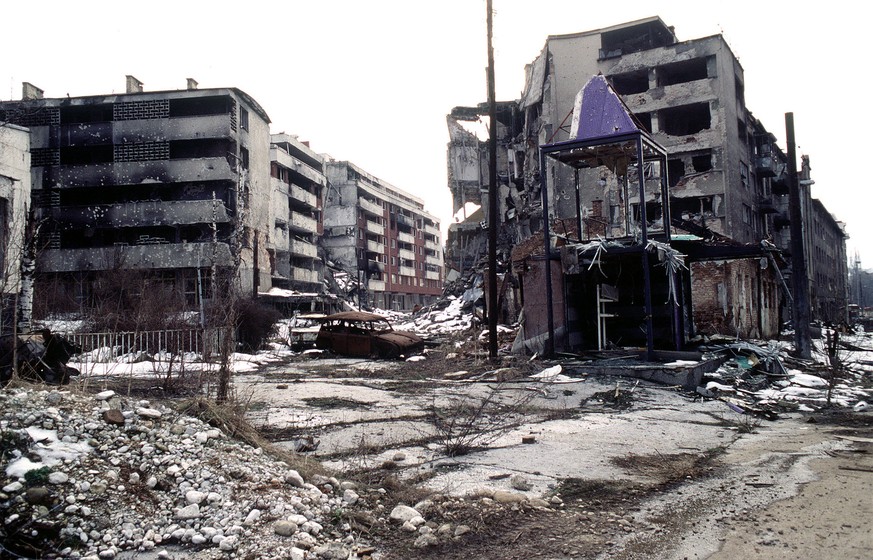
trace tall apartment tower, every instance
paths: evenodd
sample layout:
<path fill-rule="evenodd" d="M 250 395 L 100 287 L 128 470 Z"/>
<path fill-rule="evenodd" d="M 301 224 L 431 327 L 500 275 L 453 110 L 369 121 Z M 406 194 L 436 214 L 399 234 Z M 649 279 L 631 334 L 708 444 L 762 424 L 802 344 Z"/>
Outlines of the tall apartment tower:
<path fill-rule="evenodd" d="M 424 210 L 423 201 L 367 173 L 352 163 L 332 160 L 326 162 L 325 167 L 328 183 L 325 205 L 323 245 L 329 260 L 358 280 L 361 292 L 361 305 L 384 309 L 411 310 L 415 306 L 431 303 L 441 294 L 443 274 L 439 221 Z"/>
<path fill-rule="evenodd" d="M 273 286 L 308 293 L 317 293 L 321 291 L 323 263 L 318 254 L 318 246 L 323 230 L 322 217 L 323 193 L 327 180 L 323 172 L 323 158 L 295 136 L 286 134 L 274 134 L 271 138 L 270 155 L 271 165 L 272 221 L 274 229 L 271 244 L 269 248 Z"/>
<path fill-rule="evenodd" d="M 270 288 L 271 280 L 268 251 L 270 244 L 270 140 L 268 115 L 253 98 L 237 88 L 196 89 L 196 82 L 190 79 L 186 90 L 144 92 L 141 82 L 128 76 L 128 93 L 44 99 L 41 91 L 26 83 L 22 101 L 0 102 L 0 119 L 28 127 L 31 132 L 31 173 L 35 214 L 41 224 L 38 268 L 40 281 L 64 286 L 69 296 L 87 301 L 92 281 L 119 268 L 144 271 L 184 292 L 191 304 L 199 297 L 214 270 L 236 271 L 243 292 Z"/>

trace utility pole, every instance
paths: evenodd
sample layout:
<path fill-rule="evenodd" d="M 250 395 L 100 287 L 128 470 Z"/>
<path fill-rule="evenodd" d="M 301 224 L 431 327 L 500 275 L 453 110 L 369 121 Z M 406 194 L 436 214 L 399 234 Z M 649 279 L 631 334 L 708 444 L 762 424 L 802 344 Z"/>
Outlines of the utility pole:
<path fill-rule="evenodd" d="M 795 135 L 793 113 L 788 111 L 785 115 L 789 180 L 789 210 L 792 260 L 792 287 L 794 292 L 793 305 L 793 323 L 795 334 L 795 353 L 800 359 L 811 359 L 810 311 L 809 304 L 809 291 L 806 262 L 804 251 L 805 246 L 804 239 L 803 214 L 801 204 L 800 188 L 797 175 Z"/>
<path fill-rule="evenodd" d="M 486 0 L 487 15 L 486 19 L 487 35 L 487 89 L 489 112 L 489 168 L 488 215 L 488 296 L 487 307 L 489 330 L 489 357 L 493 363 L 497 358 L 497 319 L 498 315 L 497 288 L 497 250 L 496 252 L 498 222 L 497 217 L 498 210 L 497 197 L 497 135 L 494 58 L 492 43 L 493 17 L 492 0 Z"/>

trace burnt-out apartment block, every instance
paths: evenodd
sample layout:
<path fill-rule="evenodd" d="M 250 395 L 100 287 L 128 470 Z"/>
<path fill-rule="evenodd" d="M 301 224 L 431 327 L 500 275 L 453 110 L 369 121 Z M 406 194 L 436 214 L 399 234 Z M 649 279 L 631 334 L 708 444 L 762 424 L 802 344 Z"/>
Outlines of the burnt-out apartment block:
<path fill-rule="evenodd" d="M 213 271 L 237 271 L 243 290 L 269 288 L 271 280 L 268 253 L 270 226 L 270 139 L 267 114 L 250 96 L 236 88 L 198 89 L 191 79 L 186 90 L 143 92 L 142 83 L 129 75 L 127 93 L 50 99 L 26 84 L 22 101 L 0 102 L 0 118 L 31 129 L 31 174 L 36 218 L 40 221 L 38 267 L 40 281 L 60 283 L 71 298 L 87 301 L 94 278 L 121 269 L 143 271 L 183 292 L 192 304 L 201 292 L 208 298 Z"/>
<path fill-rule="evenodd" d="M 273 235 L 269 249 L 273 286 L 308 293 L 320 293 L 323 264 L 318 253 L 318 246 L 323 229 L 322 220 L 323 193 L 327 181 L 323 171 L 323 158 L 295 136 L 286 134 L 273 134 L 270 149 L 272 188 Z"/>
<path fill-rule="evenodd" d="M 324 233 L 322 241 L 328 259 L 358 281 L 362 305 L 385 309 L 410 310 L 416 306 L 431 303 L 441 294 L 443 274 L 442 247 L 440 241 L 440 225 L 438 219 L 424 210 L 424 201 L 371 175 L 352 163 L 330 160 L 325 163 L 325 173 L 329 181 L 325 198 Z"/>
<path fill-rule="evenodd" d="M 640 200 L 618 200 L 614 186 L 624 171 L 605 161 L 598 167 L 574 171 L 548 162 L 546 170 L 540 170 L 539 146 L 569 139 L 575 96 L 593 75 L 603 74 L 642 127 L 669 153 L 665 168 L 645 168 L 646 178 L 668 177 L 672 220 L 679 230 L 706 238 L 717 234 L 736 244 L 756 244 L 769 239 L 781 248 L 788 230 L 787 213 L 779 211 L 787 202 L 787 160 L 771 135 L 746 107 L 743 69 L 721 34 L 682 42 L 660 18 L 653 17 L 597 30 L 548 37 L 542 52 L 526 68 L 526 83 L 520 99 L 500 104 L 498 169 L 501 239 L 506 247 L 543 228 L 539 175 L 545 172 L 549 191 L 548 215 L 558 223 L 555 231 L 560 234 L 561 223 L 576 215 L 577 203 L 583 216 L 579 238 L 584 241 L 618 234 L 626 220 L 625 211 L 639 215 Z M 787 301 L 765 264 L 713 259 L 704 276 L 712 279 L 709 292 L 722 294 L 715 301 L 695 303 L 695 314 L 711 304 L 712 329 L 747 336 L 772 334 L 779 325 L 771 310 Z M 473 181 L 478 180 L 483 193 L 487 191 L 487 154 L 483 143 L 464 131 L 463 123 L 487 115 L 487 105 L 471 108 L 457 108 L 448 116 L 451 141 L 448 148 L 449 184 L 457 209 L 472 195 Z M 452 224 L 455 232 L 446 251 L 452 266 L 464 266 L 463 256 L 476 246 L 476 222 Z M 660 217 L 657 201 L 646 199 L 646 215 L 655 226 Z M 574 189 L 578 172 L 580 188 L 578 199 Z M 755 311 L 740 314 L 741 306 Z"/>

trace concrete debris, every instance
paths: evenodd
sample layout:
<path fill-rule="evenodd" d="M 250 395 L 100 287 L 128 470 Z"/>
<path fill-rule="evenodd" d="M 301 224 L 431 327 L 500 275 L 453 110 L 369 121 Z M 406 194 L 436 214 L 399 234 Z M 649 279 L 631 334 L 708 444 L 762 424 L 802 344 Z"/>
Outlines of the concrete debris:
<path fill-rule="evenodd" d="M 317 551 L 321 558 L 347 558 L 356 539 L 348 525 L 333 525 L 330 512 L 367 501 L 350 489 L 339 491 L 341 484 L 318 486 L 304 482 L 300 474 L 252 447 L 230 439 L 199 420 L 179 414 L 165 406 L 115 397 L 124 411 L 147 410 L 161 414 L 122 414 L 122 424 L 101 421 L 109 402 L 68 392 L 8 389 L 0 394 L 3 458 L 0 540 L 7 551 L 25 557 L 115 557 L 127 551 L 151 552 L 172 551 L 167 557 L 206 558 L 210 549 L 259 558 L 304 558 L 304 550 Z"/>

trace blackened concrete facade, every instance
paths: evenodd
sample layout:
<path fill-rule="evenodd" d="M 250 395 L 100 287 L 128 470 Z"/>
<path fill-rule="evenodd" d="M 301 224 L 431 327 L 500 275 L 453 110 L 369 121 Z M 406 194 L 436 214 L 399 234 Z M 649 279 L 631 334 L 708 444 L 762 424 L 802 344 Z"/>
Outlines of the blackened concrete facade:
<path fill-rule="evenodd" d="M 177 285 L 192 302 L 198 298 L 197 278 L 209 278 L 216 269 L 236 271 L 243 292 L 271 287 L 268 247 L 272 236 L 269 117 L 255 100 L 237 88 L 143 92 L 141 83 L 128 77 L 128 93 L 67 98 L 42 98 L 42 92 L 25 87 L 22 101 L 0 102 L 0 118 L 30 128 L 32 197 L 37 219 L 42 221 L 38 267 L 40 277 L 65 283 L 78 299 L 87 299 L 89 279 L 120 268 L 147 271 Z"/>

